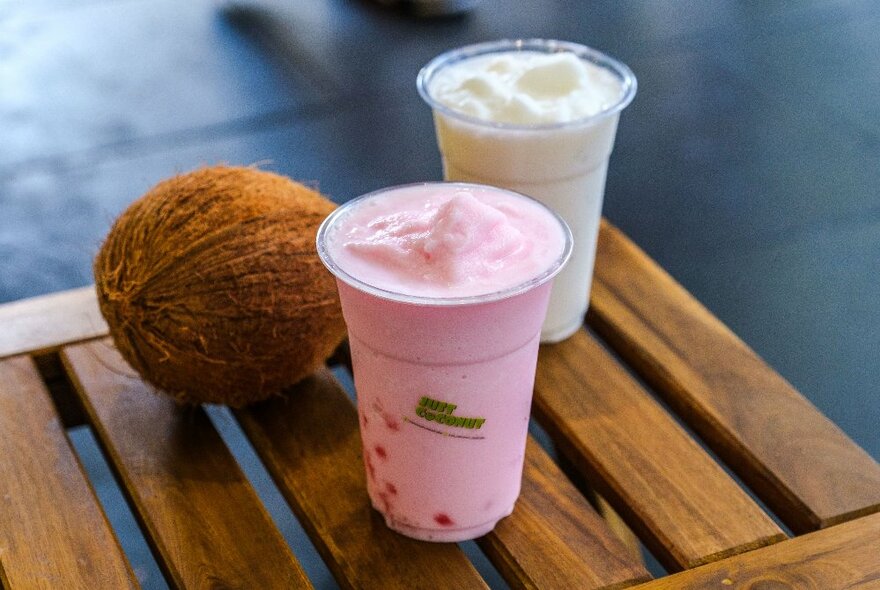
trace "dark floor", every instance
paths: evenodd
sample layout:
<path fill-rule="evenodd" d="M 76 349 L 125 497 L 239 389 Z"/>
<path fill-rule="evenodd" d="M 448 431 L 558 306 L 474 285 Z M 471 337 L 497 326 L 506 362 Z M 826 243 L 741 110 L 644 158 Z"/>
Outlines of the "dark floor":
<path fill-rule="evenodd" d="M 0 302 L 91 283 L 90 260 L 114 216 L 159 179 L 204 163 L 262 163 L 267 168 L 315 183 L 338 202 L 386 185 L 441 177 L 429 111 L 414 91 L 417 69 L 440 51 L 466 43 L 515 36 L 563 38 L 599 47 L 631 65 L 639 80 L 639 95 L 622 117 L 606 195 L 606 214 L 873 456 L 880 457 L 880 6 L 871 0 L 640 2 L 565 0 L 484 1 L 467 17 L 428 22 L 401 16 L 364 0 L 289 0 L 236 6 L 205 0 L 6 0 L 0 4 Z"/>

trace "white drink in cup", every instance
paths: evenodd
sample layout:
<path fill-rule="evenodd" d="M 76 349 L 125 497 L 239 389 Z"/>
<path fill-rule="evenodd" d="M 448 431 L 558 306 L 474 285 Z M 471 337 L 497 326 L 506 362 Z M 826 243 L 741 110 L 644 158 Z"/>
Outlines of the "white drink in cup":
<path fill-rule="evenodd" d="M 554 40 L 505 40 L 464 47 L 439 55 L 420 71 L 417 82 L 420 94 L 432 108 L 445 179 L 492 185 L 524 193 L 544 203 L 563 217 L 574 235 L 574 251 L 568 266 L 557 276 L 541 335 L 542 342 L 557 342 L 570 336 L 582 326 L 588 305 L 608 162 L 613 146 L 620 112 L 632 101 L 636 91 L 636 78 L 627 66 L 587 46 Z"/>

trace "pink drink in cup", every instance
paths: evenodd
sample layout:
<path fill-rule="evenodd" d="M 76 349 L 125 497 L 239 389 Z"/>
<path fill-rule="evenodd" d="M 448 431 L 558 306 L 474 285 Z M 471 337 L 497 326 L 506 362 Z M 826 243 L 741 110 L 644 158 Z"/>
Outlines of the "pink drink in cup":
<path fill-rule="evenodd" d="M 512 511 L 520 489 L 525 446 L 541 326 L 546 313 L 552 279 L 571 255 L 571 232 L 558 215 L 526 196 L 496 188 L 460 183 L 429 183 L 391 188 L 372 193 L 341 206 L 321 225 L 317 240 L 319 255 L 336 277 L 351 347 L 369 496 L 374 507 L 383 514 L 389 527 L 407 536 L 430 541 L 460 541 L 482 536 Z"/>

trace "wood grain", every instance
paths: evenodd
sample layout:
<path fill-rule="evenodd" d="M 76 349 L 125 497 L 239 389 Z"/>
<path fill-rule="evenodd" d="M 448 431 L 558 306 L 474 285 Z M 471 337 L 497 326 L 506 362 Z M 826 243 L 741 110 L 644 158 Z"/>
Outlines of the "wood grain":
<path fill-rule="evenodd" d="M 668 570 L 689 568 L 781 540 L 786 536 L 745 493 L 632 378 L 592 337 L 582 330 L 564 342 L 542 347 L 539 356 L 534 411 L 560 449 L 625 519 Z"/>
<path fill-rule="evenodd" d="M 172 400 L 157 395 L 137 377 L 107 340 L 66 347 L 61 355 L 101 444 L 118 476 L 169 583 L 178 588 L 311 588 L 310 584 L 249 483 L 201 408 L 179 409 Z"/>
<path fill-rule="evenodd" d="M 812 405 L 623 234 L 606 222 L 601 230 L 589 322 L 629 364 L 636 368 L 667 402 L 764 501 L 795 533 L 821 528 L 880 510 L 880 465 Z"/>
<path fill-rule="evenodd" d="M 372 509 L 368 500 L 356 410 L 327 369 L 322 371 L 298 385 L 288 396 L 271 400 L 236 412 L 240 423 L 283 494 L 341 586 L 345 588 L 371 589 L 418 588 L 447 589 L 486 588 L 485 583 L 461 550 L 455 544 L 436 544 L 411 540 L 388 529 L 379 513 Z"/>
<path fill-rule="evenodd" d="M 540 589 L 571 589 L 626 588 L 650 577 L 638 558 L 621 541 L 568 480 L 539 444 L 530 438 L 527 448 L 522 491 L 513 515 L 499 522 L 495 530 L 478 541 L 481 547 L 515 588 Z"/>
<path fill-rule="evenodd" d="M 880 588 L 880 513 L 822 531 L 805 535 L 791 540 L 639 586 L 639 590 L 703 590 L 707 589 L 756 590 L 864 590 Z"/>
<path fill-rule="evenodd" d="M 25 356 L 0 361 L 0 585 L 7 590 L 74 588 L 137 588 L 138 584 L 72 449 L 33 361 Z"/>
<path fill-rule="evenodd" d="M 107 335 L 108 328 L 99 311 L 94 285 L 0 305 L 0 324 L 3 328 L 0 332 L 0 359 L 10 356 L 28 353 L 42 353 L 56 349 L 64 344 L 92 339 Z"/>

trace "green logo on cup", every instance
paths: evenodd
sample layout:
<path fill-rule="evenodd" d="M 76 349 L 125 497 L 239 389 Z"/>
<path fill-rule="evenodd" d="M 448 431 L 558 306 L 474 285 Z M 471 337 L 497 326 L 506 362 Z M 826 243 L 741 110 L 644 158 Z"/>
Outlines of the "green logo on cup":
<path fill-rule="evenodd" d="M 463 417 L 452 415 L 457 407 L 456 405 L 426 397 L 422 397 L 416 409 L 416 415 L 426 420 L 449 426 L 470 429 L 480 429 L 485 422 L 485 418 L 473 417 Z"/>

